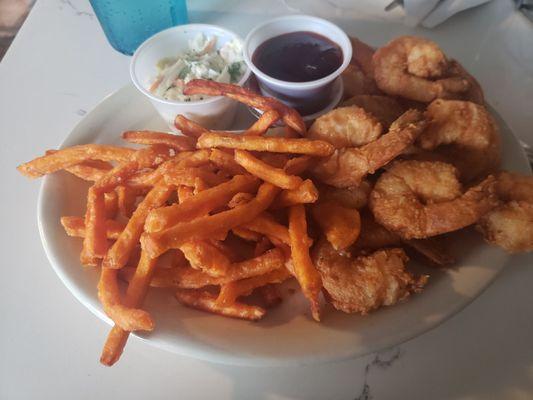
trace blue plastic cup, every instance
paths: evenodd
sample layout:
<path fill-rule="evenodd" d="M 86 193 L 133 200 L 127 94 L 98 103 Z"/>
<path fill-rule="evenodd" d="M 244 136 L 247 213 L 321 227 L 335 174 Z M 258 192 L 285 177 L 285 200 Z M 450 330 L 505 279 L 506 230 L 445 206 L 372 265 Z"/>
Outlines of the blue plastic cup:
<path fill-rule="evenodd" d="M 111 46 L 123 54 L 132 55 L 139 45 L 154 34 L 172 26 L 188 23 L 186 0 L 89 0 Z"/>

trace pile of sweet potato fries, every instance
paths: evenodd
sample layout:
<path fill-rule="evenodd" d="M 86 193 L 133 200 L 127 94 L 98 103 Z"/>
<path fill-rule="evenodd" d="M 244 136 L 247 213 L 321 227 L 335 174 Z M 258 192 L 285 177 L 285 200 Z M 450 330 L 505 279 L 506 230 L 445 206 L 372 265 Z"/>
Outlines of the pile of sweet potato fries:
<path fill-rule="evenodd" d="M 106 341 L 101 358 L 102 364 L 113 365 L 120 356 L 130 332 L 154 330 L 154 322 L 149 312 L 141 308 L 149 286 L 173 288 L 178 301 L 185 305 L 230 317 L 257 320 L 264 316 L 268 307 L 280 302 L 280 294 L 276 285 L 294 276 L 309 302 L 313 319 L 320 320 L 319 294 L 322 288 L 321 277 L 311 261 L 309 251 L 312 241 L 308 235 L 308 226 L 304 204 L 318 200 L 318 190 L 305 173 L 316 158 L 328 156 L 334 151 L 333 146 L 325 141 L 302 138 L 306 128 L 299 114 L 274 99 L 262 97 L 237 86 L 198 80 L 188 83 L 187 94 L 223 95 L 265 111 L 261 117 L 241 135 L 225 132 L 210 131 L 182 116 L 176 117 L 175 125 L 185 136 L 149 131 L 130 131 L 122 134 L 126 142 L 146 146 L 139 148 L 86 144 L 53 151 L 20 166 L 18 171 L 33 179 L 62 169 L 93 184 L 88 190 L 86 216 L 64 216 L 61 221 L 68 235 L 84 238 L 80 258 L 83 265 L 101 268 L 98 296 L 106 313 L 115 323 Z M 350 231 L 359 227 L 350 225 L 350 219 L 332 218 L 338 226 L 326 233 L 340 238 L 354 236 Z M 283 136 L 263 136 L 271 126 L 281 119 L 286 126 Z M 127 290 L 121 294 L 119 280 L 128 282 Z M 258 301 L 248 301 L 253 291 Z"/>

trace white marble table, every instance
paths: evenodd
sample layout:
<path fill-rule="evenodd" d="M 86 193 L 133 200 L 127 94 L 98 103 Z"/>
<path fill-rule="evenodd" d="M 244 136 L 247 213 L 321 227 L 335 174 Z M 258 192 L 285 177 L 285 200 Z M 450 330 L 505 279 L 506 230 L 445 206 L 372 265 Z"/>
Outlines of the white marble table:
<path fill-rule="evenodd" d="M 111 369 L 98 364 L 98 355 L 109 327 L 77 302 L 54 274 L 41 247 L 36 224 L 37 182 L 31 182 L 16 174 L 15 166 L 48 148 L 54 148 L 79 120 L 105 95 L 128 83 L 128 58 L 110 49 L 86 0 L 39 0 L 0 66 L 0 175 L 1 179 L 0 236 L 1 271 L 0 288 L 0 399 L 171 399 L 431 399 L 533 399 L 533 268 L 531 256 L 521 256 L 475 301 L 463 311 L 432 331 L 388 351 L 341 363 L 297 368 L 239 368 L 211 364 L 163 352 L 132 338 L 121 361 Z M 322 6 L 302 1 L 289 1 L 293 9 L 304 3 L 305 10 L 334 20 L 348 32 L 374 44 L 379 44 L 400 33 L 415 32 L 438 40 L 447 51 L 465 63 L 484 85 L 488 99 L 523 140 L 533 143 L 531 104 L 533 97 L 533 27 L 513 10 L 511 0 L 495 0 L 487 6 L 458 15 L 433 31 L 413 30 L 399 24 L 399 10 L 383 18 L 379 12 L 386 1 L 368 1 L 364 12 L 331 7 L 329 1 Z M 239 6 L 240 1 L 190 1 L 191 20 L 224 25 L 244 35 L 254 24 L 271 16 L 290 12 L 282 1 L 253 1 Z"/>

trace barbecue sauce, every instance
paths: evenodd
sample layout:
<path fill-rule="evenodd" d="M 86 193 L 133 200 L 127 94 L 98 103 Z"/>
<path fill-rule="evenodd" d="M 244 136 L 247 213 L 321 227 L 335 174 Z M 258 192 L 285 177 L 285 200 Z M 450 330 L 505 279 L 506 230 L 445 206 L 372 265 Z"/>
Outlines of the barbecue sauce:
<path fill-rule="evenodd" d="M 329 75 L 339 68 L 343 61 L 343 54 L 340 46 L 322 35 L 313 32 L 299 31 L 280 35 L 267 40 L 257 47 L 252 57 L 252 61 L 257 68 L 270 77 L 289 82 L 307 82 L 320 79 Z"/>

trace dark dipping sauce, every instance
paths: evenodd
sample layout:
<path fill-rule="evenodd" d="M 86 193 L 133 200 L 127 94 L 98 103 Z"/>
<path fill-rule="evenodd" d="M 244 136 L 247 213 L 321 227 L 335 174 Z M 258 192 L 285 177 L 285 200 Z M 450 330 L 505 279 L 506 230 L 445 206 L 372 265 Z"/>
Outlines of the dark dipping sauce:
<path fill-rule="evenodd" d="M 257 47 L 252 57 L 252 61 L 257 68 L 270 77 L 289 82 L 307 82 L 320 79 L 329 75 L 339 68 L 343 61 L 343 54 L 339 45 L 319 34 L 307 31 L 300 31 L 280 35 L 267 40 Z"/>

